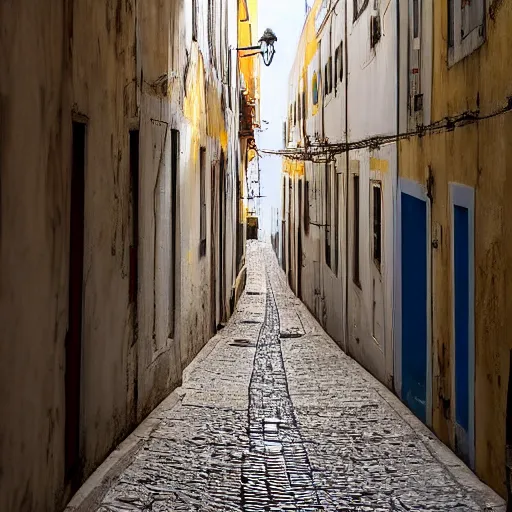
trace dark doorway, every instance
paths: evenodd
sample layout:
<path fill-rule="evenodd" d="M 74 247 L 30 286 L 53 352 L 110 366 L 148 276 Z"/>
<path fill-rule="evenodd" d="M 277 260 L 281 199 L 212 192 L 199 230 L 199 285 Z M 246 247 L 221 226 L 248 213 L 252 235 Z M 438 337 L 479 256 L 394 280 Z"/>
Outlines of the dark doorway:
<path fill-rule="evenodd" d="M 130 248 L 130 270 L 129 293 L 129 300 L 132 311 L 132 347 L 136 345 L 138 337 L 138 265 L 139 219 L 139 149 L 140 145 L 139 130 L 131 130 L 129 136 L 130 164 L 130 186 L 131 218 L 132 236 Z M 135 349 L 134 358 L 135 356 L 132 410 L 131 416 L 132 424 L 137 424 L 138 394 L 138 351 Z"/>
<path fill-rule="evenodd" d="M 298 183 L 298 231 L 297 258 L 297 297 L 302 299 L 302 237 L 303 215 L 304 211 L 303 206 L 304 203 L 302 177 Z"/>
<path fill-rule="evenodd" d="M 220 215 L 219 231 L 220 269 L 220 286 L 218 287 L 220 311 L 219 313 L 220 322 L 224 322 L 225 313 L 224 309 L 225 287 L 225 254 L 224 225 L 226 221 L 225 183 L 225 159 L 224 152 L 221 152 L 219 184 L 218 191 L 219 189 Z"/>
<path fill-rule="evenodd" d="M 169 338 L 174 339 L 176 334 L 176 295 L 177 297 L 176 289 L 179 277 L 177 256 L 178 254 L 178 237 L 177 233 L 178 227 L 178 222 L 177 218 L 178 212 L 178 181 L 179 165 L 180 143 L 180 131 L 173 129 L 171 131 L 171 157 L 172 159 L 171 166 L 171 232 L 170 236 L 171 242 L 171 275 L 170 292 L 171 308 L 169 334 Z"/>
<path fill-rule="evenodd" d="M 210 218 L 210 294 L 211 316 L 211 331 L 212 335 L 216 332 L 217 324 L 217 277 L 220 273 L 218 267 L 219 262 L 217 250 L 218 246 L 219 226 L 219 211 L 217 173 L 216 174 L 217 164 L 211 165 L 211 195 Z"/>
<path fill-rule="evenodd" d="M 293 291 L 294 287 L 293 284 L 292 271 L 292 237 L 294 234 L 292 228 L 291 222 L 292 216 L 292 197 L 293 195 L 292 182 L 290 178 L 288 188 L 288 212 L 287 221 L 288 227 L 287 246 L 287 269 L 286 271 L 288 282 Z"/>
<path fill-rule="evenodd" d="M 74 490 L 80 482 L 81 465 L 80 460 L 80 413 L 82 341 L 84 246 L 84 208 L 86 125 L 78 122 L 73 122 L 72 129 L 72 159 L 71 182 L 70 225 L 69 277 L 68 329 L 66 337 L 65 404 L 66 408 L 65 419 L 65 464 L 66 478 Z"/>

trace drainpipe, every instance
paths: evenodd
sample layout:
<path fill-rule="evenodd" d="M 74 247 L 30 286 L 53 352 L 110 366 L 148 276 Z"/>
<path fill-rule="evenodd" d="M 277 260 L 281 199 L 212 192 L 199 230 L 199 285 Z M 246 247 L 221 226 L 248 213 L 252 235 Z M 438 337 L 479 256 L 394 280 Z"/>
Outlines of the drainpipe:
<path fill-rule="evenodd" d="M 348 148 L 345 154 L 346 163 L 345 180 L 345 188 L 346 192 L 345 203 L 345 285 L 345 303 L 344 307 L 345 311 L 345 331 L 343 347 L 344 352 L 347 353 L 348 346 L 349 326 L 348 312 L 349 266 L 349 246 L 348 242 L 349 238 L 349 199 L 350 195 L 349 188 L 349 153 Z M 348 27 L 347 0 L 345 0 L 344 11 L 344 25 L 345 33 L 344 56 L 345 64 L 344 68 L 345 80 L 345 125 L 346 141 L 348 144 L 348 68 Z"/>

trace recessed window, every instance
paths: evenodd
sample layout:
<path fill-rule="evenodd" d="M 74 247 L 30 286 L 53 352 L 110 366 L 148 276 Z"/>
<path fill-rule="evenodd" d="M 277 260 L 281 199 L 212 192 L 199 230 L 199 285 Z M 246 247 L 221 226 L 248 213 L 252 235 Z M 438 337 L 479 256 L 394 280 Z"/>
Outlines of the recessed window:
<path fill-rule="evenodd" d="M 197 42 L 197 30 L 198 26 L 197 19 L 197 0 L 192 0 L 192 39 Z"/>
<path fill-rule="evenodd" d="M 325 243 L 325 261 L 328 266 L 331 267 L 331 210 L 332 205 L 331 200 L 332 181 L 331 172 L 331 167 L 329 163 L 325 163 L 325 185 L 324 189 L 325 199 L 325 210 L 324 235 Z"/>
<path fill-rule="evenodd" d="M 310 224 L 309 201 L 309 187 L 310 183 L 308 179 L 305 183 L 304 192 L 304 207 L 303 205 L 304 210 L 303 214 L 304 222 L 304 230 L 306 235 L 310 234 L 309 233 Z"/>
<path fill-rule="evenodd" d="M 419 37 L 419 27 L 420 15 L 419 8 L 420 8 L 419 4 L 420 0 L 413 0 L 413 38 L 416 38 L 415 39 Z"/>
<path fill-rule="evenodd" d="M 200 257 L 204 256 L 206 253 L 206 178 L 205 174 L 206 170 L 205 168 L 206 162 L 206 149 L 201 147 L 200 152 Z"/>
<path fill-rule="evenodd" d="M 312 100 L 314 106 L 318 105 L 318 77 L 316 72 L 314 72 L 312 82 Z"/>
<path fill-rule="evenodd" d="M 449 48 L 453 48 L 454 46 L 454 31 L 455 27 L 454 16 L 454 6 L 455 0 L 448 0 L 448 44 Z"/>
<path fill-rule="evenodd" d="M 343 81 L 343 42 L 340 42 L 339 46 L 335 49 L 334 68 L 334 77 L 333 79 L 335 91 L 336 91 L 338 81 L 341 82 Z"/>
<path fill-rule="evenodd" d="M 340 179 L 341 175 L 336 172 L 336 168 L 333 162 L 332 166 L 332 172 L 334 176 L 334 206 L 333 219 L 334 231 L 333 235 L 334 251 L 334 264 L 332 268 L 334 274 L 338 275 L 339 251 L 339 197 Z"/>
<path fill-rule="evenodd" d="M 332 57 L 329 57 L 327 65 L 328 71 L 328 92 L 331 93 L 332 91 L 333 86 L 332 67 Z"/>
<path fill-rule="evenodd" d="M 353 180 L 353 266 L 352 270 L 353 282 L 359 287 L 361 287 L 360 280 L 360 256 L 359 252 L 360 236 L 360 229 L 359 225 L 360 209 L 360 199 L 359 175 L 354 175 Z"/>
<path fill-rule="evenodd" d="M 362 13 L 366 8 L 369 2 L 369 0 L 354 0 L 354 14 L 353 18 L 355 22 L 358 19 Z"/>
<path fill-rule="evenodd" d="M 341 41 L 339 47 L 339 57 L 338 76 L 341 83 L 343 80 L 344 74 L 343 55 L 343 41 Z"/>
<path fill-rule="evenodd" d="M 325 64 L 324 69 L 324 83 L 323 96 L 326 97 L 328 93 L 328 77 L 327 68 L 327 64 Z"/>
<path fill-rule="evenodd" d="M 381 250 L 382 238 L 382 219 L 381 196 L 381 188 L 380 184 L 375 183 L 372 184 L 373 228 L 373 259 L 376 266 L 380 270 L 381 266 L 382 248 Z"/>

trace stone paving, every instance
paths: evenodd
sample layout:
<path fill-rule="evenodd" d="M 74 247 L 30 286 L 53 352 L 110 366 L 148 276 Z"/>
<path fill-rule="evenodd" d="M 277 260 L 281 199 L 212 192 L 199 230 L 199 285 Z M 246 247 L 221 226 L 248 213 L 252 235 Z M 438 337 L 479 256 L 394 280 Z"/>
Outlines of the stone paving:
<path fill-rule="evenodd" d="M 143 511 L 163 512 L 180 511 L 459 511 L 499 510 L 488 506 L 492 492 L 482 492 L 483 486 L 461 463 L 412 417 L 391 393 L 339 349 L 290 290 L 270 248 L 254 241 L 247 246 L 247 285 L 236 312 L 226 327 L 212 339 L 186 372 L 176 405 L 158 411 L 158 425 L 147 438 L 131 463 L 120 475 L 96 509 L 100 512 Z"/>

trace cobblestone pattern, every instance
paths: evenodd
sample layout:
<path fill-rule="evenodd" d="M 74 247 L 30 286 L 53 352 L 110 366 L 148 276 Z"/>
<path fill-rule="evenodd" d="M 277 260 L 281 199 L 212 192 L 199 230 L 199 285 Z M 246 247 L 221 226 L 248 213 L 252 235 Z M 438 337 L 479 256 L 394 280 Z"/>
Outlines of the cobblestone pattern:
<path fill-rule="evenodd" d="M 313 480 L 310 463 L 297 425 L 292 402 L 290 397 L 281 348 L 279 317 L 270 281 L 267 276 L 266 312 L 257 345 L 249 393 L 249 431 L 250 447 L 249 452 L 244 458 L 242 477 L 242 509 L 247 512 L 266 510 L 321 510 Z"/>
<path fill-rule="evenodd" d="M 144 511 L 263 511 L 267 510 L 384 511 L 475 511 L 484 509 L 429 451 L 420 437 L 395 411 L 379 384 L 353 361 L 343 354 L 289 289 L 270 249 L 252 242 L 248 248 L 247 288 L 231 321 L 207 346 L 185 373 L 180 402 L 173 408 L 160 412 L 161 423 L 102 501 L 99 512 Z"/>
<path fill-rule="evenodd" d="M 356 363 L 345 355 L 334 342 L 321 331 L 304 306 L 295 302 L 294 308 L 298 316 L 297 324 L 310 326 L 302 338 L 282 339 L 282 350 L 292 399 L 299 427 L 306 444 L 314 475 L 314 483 L 324 511 L 465 511 L 482 510 L 483 506 L 476 503 L 427 449 L 409 425 L 405 423 L 379 393 L 380 384 Z M 282 273 L 272 261 L 274 256 L 266 252 L 267 263 L 278 302 L 294 301 L 294 297 L 282 277 Z"/>

